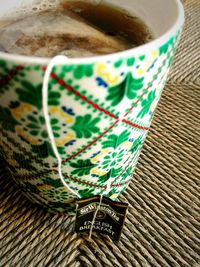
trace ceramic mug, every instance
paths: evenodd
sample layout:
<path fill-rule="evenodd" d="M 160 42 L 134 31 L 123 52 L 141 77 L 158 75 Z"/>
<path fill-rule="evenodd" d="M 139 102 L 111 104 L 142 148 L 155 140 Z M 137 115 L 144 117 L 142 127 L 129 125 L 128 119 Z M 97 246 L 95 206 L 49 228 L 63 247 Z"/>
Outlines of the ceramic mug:
<path fill-rule="evenodd" d="M 179 0 L 118 0 L 109 0 L 108 2 L 128 10 L 143 19 L 153 32 L 155 39 L 147 44 L 122 52 L 109 55 L 86 58 L 69 59 L 66 63 L 55 65 L 52 70 L 48 84 L 47 101 L 50 124 L 57 151 L 61 160 L 61 171 L 68 188 L 63 183 L 58 172 L 58 161 L 51 142 L 44 113 L 43 88 L 44 71 L 51 59 L 7 54 L 0 51 L 0 152 L 5 160 L 15 182 L 30 200 L 43 206 L 52 211 L 74 212 L 75 199 L 94 195 L 102 194 L 114 199 L 125 190 L 130 181 L 157 105 L 166 82 L 167 77 L 181 33 L 184 21 L 184 13 L 183 8 Z M 15 5 L 19 5 L 20 1 L 8 1 L 10 6 L 1 5 L 0 16 Z"/>

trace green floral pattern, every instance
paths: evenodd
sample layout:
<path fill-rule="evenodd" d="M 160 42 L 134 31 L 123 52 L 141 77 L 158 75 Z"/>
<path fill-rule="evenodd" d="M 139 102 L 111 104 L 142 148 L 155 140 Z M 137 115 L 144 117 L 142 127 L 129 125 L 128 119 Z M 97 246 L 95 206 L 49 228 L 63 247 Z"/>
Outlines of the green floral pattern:
<path fill-rule="evenodd" d="M 143 88 L 143 83 L 144 77 L 138 79 L 134 78 L 133 78 L 131 73 L 128 73 L 125 79 L 119 84 L 109 89 L 109 94 L 106 99 L 106 100 L 111 101 L 111 105 L 114 106 L 118 105 L 126 96 L 129 99 L 133 99 L 137 97 L 140 89 Z"/>
<path fill-rule="evenodd" d="M 177 44 L 178 34 L 156 49 L 145 54 L 132 54 L 127 58 L 120 58 L 113 60 L 88 64 L 77 64 L 63 65 L 54 67 L 49 83 L 48 98 L 48 105 L 51 125 L 57 148 L 62 159 L 62 173 L 70 187 L 80 197 L 85 197 L 97 194 L 104 194 L 114 199 L 125 190 L 131 178 L 155 110 L 166 80 L 166 74 L 171 64 Z M 58 163 L 51 146 L 44 117 L 42 103 L 42 80 L 44 76 L 44 66 L 24 65 L 17 65 L 11 61 L 0 60 L 0 146 L 1 154 L 7 162 L 17 184 L 30 200 L 51 210 L 72 213 L 74 212 L 76 196 L 71 193 L 64 186 L 58 175 Z"/>
<path fill-rule="evenodd" d="M 97 133 L 99 132 L 99 128 L 97 126 L 100 120 L 100 118 L 92 118 L 92 116 L 91 114 L 87 114 L 84 116 L 77 116 L 74 124 L 72 127 L 73 130 L 75 131 L 77 139 L 78 138 L 89 138 L 91 137 L 93 133 Z"/>

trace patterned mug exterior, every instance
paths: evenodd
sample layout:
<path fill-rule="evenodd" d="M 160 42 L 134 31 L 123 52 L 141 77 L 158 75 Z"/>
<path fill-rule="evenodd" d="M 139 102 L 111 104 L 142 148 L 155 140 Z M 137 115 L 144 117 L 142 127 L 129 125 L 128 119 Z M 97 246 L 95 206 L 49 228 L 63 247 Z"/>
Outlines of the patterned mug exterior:
<path fill-rule="evenodd" d="M 54 138 L 60 155 L 62 159 L 62 172 L 66 182 L 80 197 L 84 197 L 99 194 L 104 194 L 114 199 L 125 190 L 132 177 L 133 171 L 136 165 L 154 113 L 164 87 L 181 32 L 181 26 L 179 29 L 162 42 L 155 42 L 145 51 L 138 49 L 133 49 L 126 53 L 119 53 L 114 56 L 98 57 L 86 63 L 82 60 L 69 60 L 68 64 L 55 66 L 52 71 L 49 83 L 48 96 L 48 106 Z M 45 71 L 45 64 L 38 64 L 24 60 L 20 62 L 16 59 L 0 57 L 0 152 L 6 161 L 16 183 L 30 200 L 46 207 L 50 210 L 73 213 L 76 196 L 70 193 L 60 180 L 57 168 L 57 160 L 53 152 L 49 139 L 45 122 L 42 103 L 42 84 Z"/>

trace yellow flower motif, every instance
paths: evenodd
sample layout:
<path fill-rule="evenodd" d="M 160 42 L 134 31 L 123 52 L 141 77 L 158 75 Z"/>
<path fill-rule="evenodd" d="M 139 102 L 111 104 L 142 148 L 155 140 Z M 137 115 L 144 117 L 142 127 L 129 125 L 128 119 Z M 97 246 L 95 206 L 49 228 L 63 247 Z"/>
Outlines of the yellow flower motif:
<path fill-rule="evenodd" d="M 42 191 L 51 190 L 53 187 L 50 185 L 45 184 L 43 185 L 37 186 L 38 190 Z"/>
<path fill-rule="evenodd" d="M 154 101 L 151 106 L 150 110 L 153 114 L 157 106 L 157 101 Z"/>
<path fill-rule="evenodd" d="M 150 61 L 147 61 L 143 68 L 138 69 L 138 75 L 142 75 L 147 71 L 149 67 L 152 63 L 152 60 L 148 60 Z"/>
<path fill-rule="evenodd" d="M 104 63 L 99 63 L 96 68 L 96 72 L 98 76 L 99 76 L 103 79 L 109 84 L 107 85 L 114 85 L 118 83 L 119 81 L 119 77 L 116 73 L 115 76 L 112 71 L 108 69 L 107 65 Z"/>
<path fill-rule="evenodd" d="M 109 197 L 112 199 L 116 199 L 117 198 L 119 194 L 113 193 L 115 194 L 113 194 Z"/>
<path fill-rule="evenodd" d="M 3 147 L 4 154 L 5 152 L 7 156 L 8 154 L 9 156 L 13 154 L 13 152 L 8 145 L 6 145 L 0 138 L 0 143 L 1 147 Z"/>
<path fill-rule="evenodd" d="M 58 117 L 62 118 L 65 123 L 68 124 L 72 124 L 74 122 L 74 118 L 68 114 L 67 114 L 59 108 L 57 107 L 50 107 L 50 113 L 53 114 L 57 114 L 58 116 Z"/>
<path fill-rule="evenodd" d="M 107 148 L 107 149 L 102 150 L 99 154 L 92 158 L 91 161 L 93 164 L 96 164 L 99 160 L 100 159 L 104 157 L 105 154 L 106 156 L 109 152 L 111 150 Z"/>
<path fill-rule="evenodd" d="M 125 148 L 130 149 L 132 147 L 132 143 L 131 142 L 127 140 L 128 141 L 126 141 L 121 144 L 121 148 L 127 149 Z"/>
<path fill-rule="evenodd" d="M 106 170 L 103 169 L 93 168 L 91 171 L 92 174 L 95 174 L 101 177 L 102 176 L 106 174 L 107 173 Z"/>
<path fill-rule="evenodd" d="M 39 141 L 35 138 L 34 138 L 31 136 L 25 131 L 23 129 L 21 126 L 16 126 L 15 129 L 17 134 L 21 136 L 30 143 L 30 144 L 35 145 L 39 144 Z"/>
<path fill-rule="evenodd" d="M 23 117 L 25 113 L 30 112 L 34 111 L 33 110 L 33 109 L 32 105 L 25 103 L 21 103 L 20 106 L 14 109 L 11 109 L 11 112 L 14 117 L 19 119 Z"/>
<path fill-rule="evenodd" d="M 142 69 L 141 67 L 139 70 L 138 68 L 138 75 L 143 75 L 145 72 L 146 68 Z"/>
<path fill-rule="evenodd" d="M 75 198 L 68 197 L 70 198 L 65 199 L 63 202 L 66 204 L 70 203 L 75 200 L 73 199 Z"/>
<path fill-rule="evenodd" d="M 156 59 L 159 55 L 159 51 L 158 50 L 154 50 L 152 53 L 152 54 L 153 59 Z"/>
<path fill-rule="evenodd" d="M 66 135 L 61 139 L 56 138 L 56 145 L 60 147 L 61 146 L 63 146 L 70 141 L 76 139 L 74 134 L 70 133 L 66 133 L 68 134 L 64 134 Z"/>
<path fill-rule="evenodd" d="M 151 65 L 154 61 L 159 55 L 159 51 L 158 50 L 154 50 L 151 55 L 152 56 L 150 60 L 147 61 L 143 67 L 139 68 L 137 72 L 138 74 L 139 75 L 143 75 L 148 69 L 150 65 L 151 67 Z"/>
<path fill-rule="evenodd" d="M 16 167 L 19 166 L 19 165 L 16 160 L 12 159 L 8 159 L 10 160 L 7 160 L 8 164 L 12 166 L 12 167 Z"/>

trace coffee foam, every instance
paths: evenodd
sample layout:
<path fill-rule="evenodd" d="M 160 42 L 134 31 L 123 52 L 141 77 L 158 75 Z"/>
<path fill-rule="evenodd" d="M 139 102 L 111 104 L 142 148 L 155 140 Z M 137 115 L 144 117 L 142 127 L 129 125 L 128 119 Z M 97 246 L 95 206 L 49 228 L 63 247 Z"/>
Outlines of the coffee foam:
<path fill-rule="evenodd" d="M 8 10 L 10 11 L 5 12 L 1 17 L 2 20 L 5 20 L 22 18 L 39 13 L 43 11 L 50 10 L 58 7 L 60 2 L 59 0 L 32 0 L 34 1 L 30 1 L 27 3 L 28 1 L 22 1 L 16 5 L 12 5 L 14 6 Z"/>
<path fill-rule="evenodd" d="M 2 20 L 8 20 L 9 18 L 16 19 L 20 17 L 22 17 L 22 18 L 27 16 L 32 15 L 39 13 L 43 11 L 50 10 L 56 8 L 61 4 L 67 1 L 59 0 L 34 0 L 26 1 L 28 0 L 16 1 L 18 5 L 14 5 L 14 0 L 9 0 L 11 1 L 8 1 L 10 6 L 14 6 L 7 11 L 7 12 L 0 16 Z M 97 5 L 101 4 L 102 0 L 86 0 L 84 1 L 89 2 L 93 4 L 93 5 Z"/>

